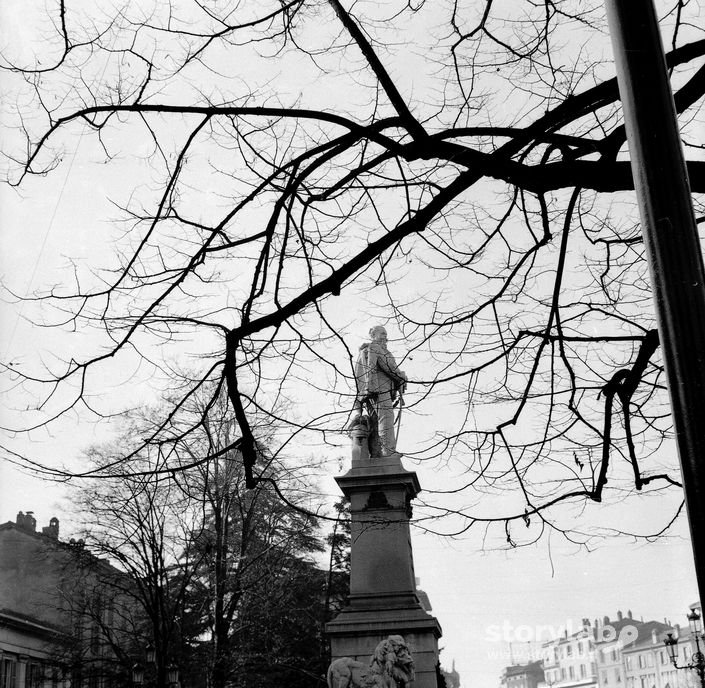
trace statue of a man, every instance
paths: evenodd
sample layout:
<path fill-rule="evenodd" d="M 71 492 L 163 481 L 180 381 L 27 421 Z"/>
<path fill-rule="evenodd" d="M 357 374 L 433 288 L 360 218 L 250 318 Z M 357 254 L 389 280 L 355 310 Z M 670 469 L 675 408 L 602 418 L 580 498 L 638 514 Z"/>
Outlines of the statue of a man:
<path fill-rule="evenodd" d="M 398 394 L 403 393 L 407 382 L 407 377 L 398 367 L 394 358 L 387 348 L 387 333 L 384 327 L 375 325 L 369 332 L 371 341 L 363 344 L 360 348 L 355 369 L 357 391 L 356 408 L 361 414 L 367 406 L 371 420 L 376 421 L 379 446 L 375 446 L 376 442 L 371 442 L 371 455 L 387 456 L 396 452 L 396 438 L 393 409 L 395 400 Z M 373 435 L 375 428 L 371 428 Z"/>

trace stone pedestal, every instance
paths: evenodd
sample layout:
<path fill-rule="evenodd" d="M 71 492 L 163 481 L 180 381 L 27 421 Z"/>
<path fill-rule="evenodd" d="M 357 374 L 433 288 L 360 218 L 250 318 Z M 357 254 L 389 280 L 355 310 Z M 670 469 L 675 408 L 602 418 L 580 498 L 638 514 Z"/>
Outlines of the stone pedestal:
<path fill-rule="evenodd" d="M 331 640 L 332 660 L 345 656 L 367 662 L 377 644 L 389 635 L 398 634 L 404 637 L 413 654 L 416 675 L 412 688 L 436 688 L 436 665 L 438 661 L 438 639 L 442 633 L 438 621 L 423 608 L 417 596 L 409 524 L 411 513 L 411 501 L 421 489 L 415 472 L 405 470 L 398 455 L 370 459 L 367 450 L 367 433 L 364 426 L 353 430 L 353 461 L 351 471 L 335 479 L 350 502 L 351 522 L 351 573 L 349 605 L 325 629 Z"/>

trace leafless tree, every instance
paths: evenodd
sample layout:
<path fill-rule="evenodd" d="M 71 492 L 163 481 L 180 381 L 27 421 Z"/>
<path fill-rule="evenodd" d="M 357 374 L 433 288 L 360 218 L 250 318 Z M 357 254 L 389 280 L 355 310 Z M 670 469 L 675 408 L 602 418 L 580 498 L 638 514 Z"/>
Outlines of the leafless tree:
<path fill-rule="evenodd" d="M 195 509 L 197 526 L 185 551 L 186 557 L 195 563 L 188 598 L 193 628 L 199 637 L 207 639 L 209 684 L 221 688 L 239 679 L 246 686 L 255 680 L 251 667 L 238 667 L 236 661 L 246 655 L 244 637 L 270 634 L 272 628 L 264 623 L 260 634 L 250 628 L 253 619 L 264 620 L 268 606 L 278 610 L 278 621 L 289 611 L 293 616 L 289 621 L 292 627 L 303 628 L 305 612 L 287 604 L 277 604 L 297 587 L 297 569 L 316 600 L 323 593 L 315 588 L 315 568 L 311 558 L 323 548 L 316 531 L 317 523 L 309 514 L 312 502 L 299 475 L 266 454 L 266 433 L 259 432 L 257 467 L 260 479 L 253 489 L 247 489 L 241 453 L 231 448 L 237 439 L 237 427 L 233 421 L 227 398 L 223 395 L 205 415 L 203 406 L 196 404 L 191 411 L 203 420 L 196 432 L 188 432 L 172 449 L 181 456 L 181 462 L 193 467 L 174 475 L 190 511 Z M 315 639 L 308 637 L 311 655 L 318 658 Z M 291 675 L 278 680 L 293 685 Z M 303 499 L 308 509 L 295 507 Z M 186 429 L 196 424 L 185 421 Z M 273 665 L 276 658 L 271 656 L 267 658 Z M 304 684 L 311 684 L 308 675 Z"/>
<path fill-rule="evenodd" d="M 91 449 L 91 460 L 104 468 L 105 478 L 82 485 L 77 494 L 76 504 L 82 528 L 82 541 L 95 562 L 107 560 L 122 573 L 122 577 L 115 577 L 109 586 L 131 601 L 133 637 L 130 646 L 117 647 L 118 655 L 128 659 L 127 666 L 144 661 L 144 649 L 151 644 L 155 652 L 154 678 L 157 686 L 167 686 L 167 666 L 182 654 L 183 639 L 182 628 L 185 604 L 194 569 L 198 564 L 183 554 L 195 523 L 189 521 L 189 514 L 184 512 L 184 502 L 176 485 L 164 475 L 149 475 L 154 459 L 143 453 L 132 462 L 145 473 L 130 480 L 111 475 L 109 464 L 115 455 L 114 445 Z M 127 434 L 119 439 L 123 446 L 130 441 Z M 131 423 L 131 430 L 136 430 L 139 424 Z"/>
<path fill-rule="evenodd" d="M 232 445 L 236 427 L 227 408 L 227 399 L 222 399 L 205 415 L 197 403 L 190 404 L 191 412 L 203 419 L 197 430 L 157 446 L 144 447 L 142 440 L 160 420 L 159 409 L 144 409 L 130 418 L 117 441 L 91 450 L 90 459 L 103 473 L 78 491 L 80 510 L 77 519 L 86 524 L 83 536 L 89 550 L 109 559 L 125 574 L 113 584 L 133 600 L 132 608 L 141 610 L 140 638 L 155 647 L 157 685 L 166 685 L 167 664 L 179 661 L 184 679 L 198 683 L 207 676 L 207 684 L 219 688 L 231 683 L 236 673 L 245 680 L 254 678 L 253 667 L 236 671 L 236 660 L 242 653 L 243 638 L 252 633 L 248 626 L 253 618 L 262 623 L 266 600 L 272 601 L 296 588 L 299 574 L 323 612 L 322 590 L 316 589 L 312 570 L 323 580 L 323 573 L 316 569 L 311 558 L 322 548 L 310 510 L 311 502 L 295 476 L 277 461 L 268 460 L 263 445 L 259 450 L 258 469 L 264 478 L 252 489 L 246 489 L 241 455 L 235 450 L 221 451 Z M 130 475 L 122 471 L 121 452 L 131 445 L 135 451 Z M 311 661 L 321 660 L 322 652 L 316 653 L 316 638 L 310 639 Z M 291 625 L 301 629 L 306 611 L 301 611 L 302 617 L 290 619 Z M 307 509 L 292 507 L 304 496 Z M 167 462 L 172 469 L 169 475 L 159 471 Z M 135 648 L 121 647 L 118 654 L 124 655 Z M 321 621 L 316 618 L 313 627 L 317 632 Z"/>
<path fill-rule="evenodd" d="M 75 265 L 74 279 L 27 298 L 62 315 L 44 323 L 76 331 L 68 340 L 84 342 L 44 370 L 6 365 L 13 381 L 40 401 L 41 424 L 91 404 L 103 370 L 119 373 L 136 359 L 169 377 L 168 356 L 196 355 L 200 372 L 181 381 L 175 401 L 143 443 L 199 431 L 206 416 L 181 422 L 190 399 L 211 384 L 213 404 L 223 390 L 229 397 L 249 488 L 260 480 L 254 427 L 269 422 L 277 456 L 316 432 L 320 443 L 337 443 L 352 401 L 353 350 L 369 323 L 346 321 L 364 299 L 367 320 L 381 319 L 401 334 L 413 394 L 405 412 L 423 434 L 402 451 L 444 467 L 450 478 L 446 492 L 462 493 L 463 506 L 449 509 L 449 497 L 429 499 L 427 515 L 450 515 L 446 532 L 498 524 L 511 546 L 554 528 L 585 541 L 576 515 L 592 503 L 622 501 L 633 496 L 680 492 L 644 252 L 632 198 L 633 186 L 601 2 L 558 0 L 512 3 L 408 0 L 386 3 L 301 0 L 258 2 L 179 0 L 108 5 L 56 0 L 38 42 L 20 47 L 7 40 L 2 64 L 15 136 L 7 140 L 7 181 L 22 188 L 33 174 L 51 176 L 77 135 L 93 143 L 87 158 L 124 174 L 123 158 L 141 166 L 111 189 L 124 221 L 114 254 L 104 266 Z M 693 2 L 658 2 L 693 192 L 705 192 L 702 131 L 705 41 Z M 119 470 L 134 473 L 133 452 L 123 453 Z M 187 467 L 166 461 L 160 470 L 168 474 Z M 663 529 L 675 516 L 676 507 L 664 514 Z"/>

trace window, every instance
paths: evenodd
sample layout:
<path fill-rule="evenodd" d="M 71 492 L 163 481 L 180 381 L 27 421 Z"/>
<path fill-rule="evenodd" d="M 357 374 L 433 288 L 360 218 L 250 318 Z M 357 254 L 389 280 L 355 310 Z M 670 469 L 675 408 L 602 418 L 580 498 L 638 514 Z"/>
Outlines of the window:
<path fill-rule="evenodd" d="M 625 664 L 627 669 L 630 670 L 632 669 L 632 658 L 631 656 L 627 656 L 625 659 Z"/>
<path fill-rule="evenodd" d="M 584 664 L 581 664 L 580 667 L 580 676 L 581 678 L 585 678 L 586 674 L 586 668 Z"/>
<path fill-rule="evenodd" d="M 565 680 L 566 676 L 565 668 L 561 668 L 561 679 L 564 680 Z"/>
<path fill-rule="evenodd" d="M 570 679 L 574 679 L 575 677 L 575 673 L 574 668 L 575 667 L 571 666 L 569 668 L 569 675 Z"/>
<path fill-rule="evenodd" d="M 90 630 L 90 651 L 94 656 L 99 654 L 100 650 L 100 630 L 97 623 L 92 623 Z"/>
<path fill-rule="evenodd" d="M 615 681 L 620 684 L 622 680 L 621 673 L 619 669 L 615 669 L 614 672 L 615 677 Z"/>
<path fill-rule="evenodd" d="M 16 661 L 9 659 L 4 659 L 1 666 L 0 677 L 0 688 L 17 688 L 16 667 Z"/>
<path fill-rule="evenodd" d="M 571 645 L 568 645 L 566 648 L 566 654 L 568 657 L 572 656 L 572 651 L 573 649 Z"/>
<path fill-rule="evenodd" d="M 41 688 L 42 676 L 41 666 L 35 663 L 27 664 L 25 679 L 25 688 Z"/>
<path fill-rule="evenodd" d="M 611 651 L 611 660 L 614 662 L 618 661 L 617 660 L 617 649 L 615 648 L 614 647 Z"/>
<path fill-rule="evenodd" d="M 603 685 L 607 685 L 609 683 L 608 679 L 608 675 L 606 671 L 603 671 L 601 675 Z M 585 670 L 584 669 L 584 668 L 581 664 L 581 669 Z"/>
<path fill-rule="evenodd" d="M 105 610 L 104 619 L 104 623 L 105 627 L 110 628 L 114 627 L 115 619 L 114 620 L 115 612 L 115 603 L 113 599 L 112 599 L 107 602 Z"/>

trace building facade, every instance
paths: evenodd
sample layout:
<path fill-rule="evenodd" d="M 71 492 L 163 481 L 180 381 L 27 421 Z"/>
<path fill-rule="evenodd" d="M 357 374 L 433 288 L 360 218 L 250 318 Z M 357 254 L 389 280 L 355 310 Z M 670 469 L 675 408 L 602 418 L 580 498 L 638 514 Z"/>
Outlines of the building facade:
<path fill-rule="evenodd" d="M 126 577 L 108 564 L 85 551 L 81 542 L 59 540 L 59 521 L 54 518 L 39 532 L 33 513 L 19 512 L 15 522 L 0 524 L 0 688 L 105 688 L 109 686 L 128 685 L 129 668 L 114 651 L 116 647 L 129 645 L 137 616 L 130 611 L 135 607 L 120 591 L 126 589 Z"/>
<path fill-rule="evenodd" d="M 536 688 L 544 682 L 544 670 L 542 661 L 539 660 L 523 664 L 508 666 L 503 670 L 500 681 L 502 688 Z"/>
<path fill-rule="evenodd" d="M 671 661 L 664 643 L 667 633 L 673 633 L 678 640 L 677 649 L 679 664 L 687 664 L 695 649 L 695 644 L 689 632 L 683 633 L 678 625 L 673 626 L 667 621 L 646 621 L 634 619 L 630 610 L 624 617 L 620 611 L 615 619 L 604 618 L 596 633 L 596 655 L 598 671 L 598 688 L 696 688 L 694 672 L 675 669 Z"/>
<path fill-rule="evenodd" d="M 595 641 L 593 627 L 588 619 L 583 619 L 582 628 L 571 635 L 566 630 L 561 637 L 543 644 L 542 648 L 543 664 L 546 685 L 559 688 L 597 688 L 597 669 L 594 657 Z"/>

